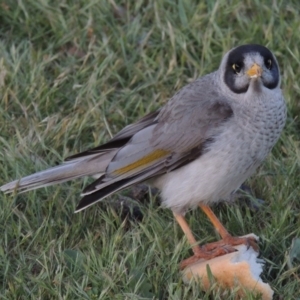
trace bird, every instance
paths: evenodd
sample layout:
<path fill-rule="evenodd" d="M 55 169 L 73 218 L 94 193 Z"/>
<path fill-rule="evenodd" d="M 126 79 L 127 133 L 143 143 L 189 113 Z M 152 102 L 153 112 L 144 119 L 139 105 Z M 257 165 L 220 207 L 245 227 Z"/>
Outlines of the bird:
<path fill-rule="evenodd" d="M 233 251 L 233 246 L 244 244 L 258 248 L 255 238 L 236 237 L 230 234 L 212 211 L 211 205 L 225 199 L 238 189 L 243 182 L 254 173 L 264 160 L 278 140 L 286 122 L 286 103 L 280 86 L 281 82 L 279 66 L 274 54 L 266 47 L 258 44 L 244 44 L 231 49 L 223 57 L 217 70 L 201 77 L 188 84 L 175 93 L 163 107 L 146 115 L 136 122 L 125 127 L 106 143 L 67 158 L 62 164 L 0 186 L 0 190 L 6 193 L 17 191 L 23 192 L 87 176 L 98 177 L 95 181 L 85 187 L 75 212 L 81 211 L 114 193 L 136 184 L 144 182 L 160 190 L 162 205 L 172 211 L 175 219 L 183 231 L 193 251 L 193 255 L 181 262 L 180 267 L 184 268 L 199 259 L 209 259 Z M 207 216 L 220 236 L 222 240 L 201 246 L 197 242 L 185 218 L 186 212 L 199 206 Z"/>

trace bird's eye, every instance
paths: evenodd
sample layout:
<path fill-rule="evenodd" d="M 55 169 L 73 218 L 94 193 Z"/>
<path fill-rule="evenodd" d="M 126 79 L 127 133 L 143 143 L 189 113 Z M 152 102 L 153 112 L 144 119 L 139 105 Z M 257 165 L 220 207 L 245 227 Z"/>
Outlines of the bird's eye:
<path fill-rule="evenodd" d="M 235 73 L 236 74 L 240 73 L 241 69 L 241 65 L 236 63 L 232 65 L 232 68 Z"/>
<path fill-rule="evenodd" d="M 265 64 L 268 70 L 269 68 L 269 71 L 272 67 L 272 60 L 271 59 L 267 59 L 265 62 Z"/>

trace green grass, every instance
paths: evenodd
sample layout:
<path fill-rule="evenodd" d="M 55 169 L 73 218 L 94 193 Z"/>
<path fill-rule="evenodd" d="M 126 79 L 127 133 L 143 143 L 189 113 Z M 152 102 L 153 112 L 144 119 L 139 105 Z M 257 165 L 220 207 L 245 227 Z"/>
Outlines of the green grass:
<path fill-rule="evenodd" d="M 0 174 L 0 185 L 61 162 L 65 157 L 106 141 L 121 128 L 163 105 L 174 92 L 189 82 L 217 68 L 224 53 L 234 46 L 246 43 L 258 43 L 268 46 L 278 58 L 282 75 L 282 84 L 288 107 L 288 120 L 282 137 L 264 164 L 248 182 L 259 198 L 265 199 L 265 204 L 256 212 L 242 204 L 218 205 L 214 210 L 232 234 L 239 235 L 254 232 L 261 237 L 261 253 L 266 262 L 263 277 L 275 290 L 275 299 L 300 299 L 299 265 L 290 271 L 287 265 L 288 252 L 293 239 L 300 236 L 299 166 L 300 162 L 300 124 L 299 120 L 300 64 L 299 46 L 300 10 L 298 1 L 211 1 L 181 0 L 141 1 L 88 0 L 68 1 L 25 0 L 13 1 L 5 0 L 0 2 Z M 135 222 L 122 216 L 110 203 L 116 196 L 79 214 L 73 214 L 82 188 L 87 179 L 72 182 L 15 196 L 0 194 L 0 299 L 222 299 L 220 291 L 214 287 L 208 292 L 202 292 L 197 284 L 184 285 L 178 270 L 179 261 L 189 256 L 191 252 L 170 211 L 160 208 L 155 198 L 139 206 L 145 216 L 141 222 Z M 200 242 L 214 241 L 217 237 L 211 225 L 201 212 L 197 210 L 188 214 L 187 219 Z M 233 291 L 223 299 L 235 299 Z M 256 299 L 254 295 L 249 295 L 248 299 Z"/>

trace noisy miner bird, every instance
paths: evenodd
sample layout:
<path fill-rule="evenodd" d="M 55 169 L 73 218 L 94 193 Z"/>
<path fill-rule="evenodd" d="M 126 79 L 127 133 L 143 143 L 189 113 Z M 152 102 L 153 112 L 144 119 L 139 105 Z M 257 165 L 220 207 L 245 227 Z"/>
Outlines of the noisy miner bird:
<path fill-rule="evenodd" d="M 84 189 L 81 200 L 75 212 L 78 212 L 114 193 L 137 183 L 146 182 L 160 190 L 164 207 L 170 208 L 192 247 L 194 255 L 181 263 L 182 268 L 200 258 L 208 259 L 234 250 L 233 246 L 245 244 L 257 247 L 256 241 L 250 238 L 233 237 L 227 231 L 208 206 L 226 198 L 240 186 L 256 169 L 260 165 L 277 141 L 285 124 L 286 118 L 286 105 L 280 86 L 280 77 L 278 63 L 273 54 L 264 46 L 253 44 L 234 47 L 223 58 L 218 70 L 200 78 L 184 87 L 175 94 L 163 108 L 147 115 L 135 123 L 127 126 L 105 144 L 70 157 L 61 165 L 31 175 L 4 185 L 0 189 L 7 193 L 15 191 L 26 191 L 59 183 L 84 176 L 99 175 L 98 179 Z M 184 217 L 186 211 L 199 205 L 220 235 L 223 240 L 199 247 Z"/>

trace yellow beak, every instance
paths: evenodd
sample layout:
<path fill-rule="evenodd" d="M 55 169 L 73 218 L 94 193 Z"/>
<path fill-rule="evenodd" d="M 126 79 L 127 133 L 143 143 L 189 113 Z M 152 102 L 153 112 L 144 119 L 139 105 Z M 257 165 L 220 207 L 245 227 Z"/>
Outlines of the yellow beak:
<path fill-rule="evenodd" d="M 252 67 L 246 72 L 247 74 L 250 78 L 254 78 L 261 77 L 262 73 L 263 72 L 261 67 L 258 64 L 254 63 Z"/>

